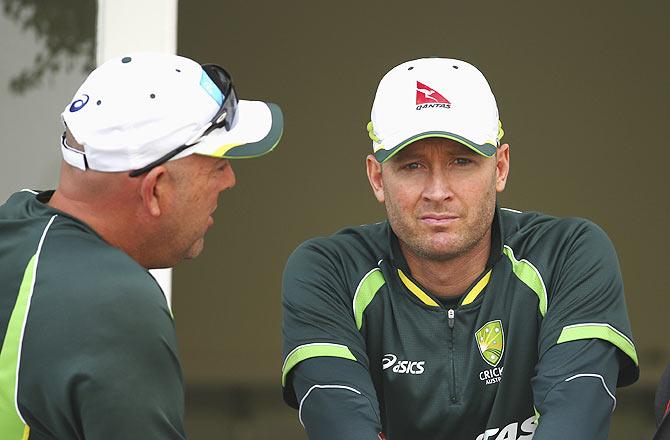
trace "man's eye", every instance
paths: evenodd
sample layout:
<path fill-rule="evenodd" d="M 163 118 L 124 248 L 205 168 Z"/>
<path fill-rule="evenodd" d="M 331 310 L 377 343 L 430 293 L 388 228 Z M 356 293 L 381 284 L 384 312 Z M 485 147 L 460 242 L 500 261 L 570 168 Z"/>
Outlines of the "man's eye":
<path fill-rule="evenodd" d="M 471 161 L 473 160 L 466 158 L 456 158 L 453 162 L 457 165 L 467 165 L 473 162 Z"/>
<path fill-rule="evenodd" d="M 413 162 L 406 164 L 403 168 L 410 170 L 415 170 L 419 168 L 420 168 L 421 165 L 417 162 Z"/>

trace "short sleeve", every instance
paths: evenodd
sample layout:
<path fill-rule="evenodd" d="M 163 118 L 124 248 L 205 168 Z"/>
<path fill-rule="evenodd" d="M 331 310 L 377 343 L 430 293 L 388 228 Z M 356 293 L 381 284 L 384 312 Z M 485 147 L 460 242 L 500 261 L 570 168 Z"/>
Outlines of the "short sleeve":
<path fill-rule="evenodd" d="M 302 244 L 289 258 L 284 271 L 282 288 L 283 324 L 283 352 L 282 383 L 285 401 L 295 407 L 295 398 L 290 382 L 290 373 L 295 366 L 304 360 L 317 357 L 337 357 L 359 362 L 367 369 L 368 363 L 364 341 L 355 324 L 351 290 L 344 274 L 344 269 L 338 260 L 337 255 L 313 240 Z"/>
<path fill-rule="evenodd" d="M 565 248 L 556 251 L 565 253 L 548 289 L 548 301 L 546 313 L 541 325 L 539 340 L 539 351 L 540 357 L 554 345 L 577 340 L 600 339 L 610 342 L 620 350 L 622 362 L 618 385 L 623 386 L 634 382 L 639 375 L 637 355 L 633 341 L 625 302 L 624 289 L 617 256 L 612 243 L 602 229 L 587 221 L 582 221 L 566 244 Z"/>

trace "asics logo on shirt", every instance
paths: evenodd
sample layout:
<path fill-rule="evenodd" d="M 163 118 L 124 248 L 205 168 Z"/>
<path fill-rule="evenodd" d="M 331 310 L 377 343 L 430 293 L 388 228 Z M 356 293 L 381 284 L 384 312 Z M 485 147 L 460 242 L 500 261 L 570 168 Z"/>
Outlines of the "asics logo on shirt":
<path fill-rule="evenodd" d="M 382 369 L 386 370 L 390 368 L 392 372 L 400 374 L 408 374 L 419 375 L 424 373 L 425 369 L 425 361 L 398 360 L 397 356 L 393 354 L 386 354 L 382 359 Z"/>
<path fill-rule="evenodd" d="M 477 436 L 476 440 L 532 440 L 537 424 L 536 416 L 533 415 L 522 422 L 513 422 L 501 428 L 494 428 L 488 429 L 483 433 Z"/>

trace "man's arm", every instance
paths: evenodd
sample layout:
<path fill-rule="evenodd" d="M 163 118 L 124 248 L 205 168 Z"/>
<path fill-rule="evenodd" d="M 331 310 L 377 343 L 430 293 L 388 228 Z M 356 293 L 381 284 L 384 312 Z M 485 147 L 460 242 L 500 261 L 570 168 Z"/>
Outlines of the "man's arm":
<path fill-rule="evenodd" d="M 541 440 L 560 438 L 583 439 L 606 439 L 612 412 L 615 406 L 615 387 L 633 383 L 638 377 L 637 357 L 631 335 L 617 255 L 609 239 L 601 229 L 590 222 L 579 220 L 565 220 L 574 222 L 574 230 L 561 251 L 555 254 L 560 269 L 555 273 L 547 287 L 549 298 L 545 316 L 543 316 L 538 343 L 539 360 L 533 380 L 534 402 L 540 418 L 534 439 Z"/>
<path fill-rule="evenodd" d="M 539 415 L 539 423 L 534 436 L 534 440 L 560 440 L 568 438 L 572 440 L 592 440 L 607 439 L 611 417 L 616 405 L 615 391 L 619 369 L 618 349 L 608 342 L 594 339 L 569 342 L 552 347 L 543 356 L 537 365 L 536 374 L 531 383 L 533 388 L 535 408 Z"/>
<path fill-rule="evenodd" d="M 341 265 L 341 259 L 328 247 L 317 241 L 311 241 L 299 247 L 288 260 L 283 279 L 283 302 L 284 364 L 282 370 L 282 383 L 286 402 L 299 410 L 299 417 L 310 439 L 326 440 L 341 439 L 377 440 L 380 429 L 380 422 L 377 398 L 368 369 L 369 364 L 364 340 L 356 326 L 353 310 L 353 289 Z M 360 277 L 364 276 L 369 269 L 360 273 Z M 357 279 L 359 274 L 352 274 Z"/>
<path fill-rule="evenodd" d="M 666 418 L 670 409 L 670 365 L 668 365 L 660 379 L 655 394 L 655 409 L 656 427 L 660 426 L 662 421 Z"/>
<path fill-rule="evenodd" d="M 173 323 L 164 296 L 149 275 L 121 266 L 114 259 L 92 267 L 86 267 L 90 280 L 101 279 L 99 284 L 71 283 L 62 289 L 56 285 L 43 300 L 36 297 L 30 312 L 23 348 L 26 362 L 22 363 L 19 384 L 19 401 L 22 413 L 31 429 L 31 438 L 84 438 L 92 440 L 132 439 L 163 440 L 183 440 L 185 436 L 183 425 L 183 388 Z M 45 265 L 45 277 L 59 276 Z M 113 272 L 127 276 L 109 277 L 109 266 Z"/>
<path fill-rule="evenodd" d="M 358 363 L 343 359 L 331 358 L 314 358 L 302 362 L 293 373 L 291 382 L 298 401 L 299 420 L 304 427 L 309 439 L 328 440 L 378 440 L 378 435 L 381 429 L 377 399 L 368 371 Z"/>
<path fill-rule="evenodd" d="M 126 313 L 119 317 L 124 320 L 118 327 L 123 334 L 114 337 L 110 344 L 98 348 L 106 353 L 99 353 L 94 361 L 90 361 L 91 377 L 77 386 L 73 393 L 81 403 L 79 410 L 86 439 L 125 439 L 136 438 L 162 440 L 182 440 L 186 438 L 183 424 L 184 402 L 182 378 L 171 319 L 166 310 L 145 310 L 144 314 L 138 310 L 137 316 Z M 149 324 L 139 317 L 162 313 L 162 322 Z"/>

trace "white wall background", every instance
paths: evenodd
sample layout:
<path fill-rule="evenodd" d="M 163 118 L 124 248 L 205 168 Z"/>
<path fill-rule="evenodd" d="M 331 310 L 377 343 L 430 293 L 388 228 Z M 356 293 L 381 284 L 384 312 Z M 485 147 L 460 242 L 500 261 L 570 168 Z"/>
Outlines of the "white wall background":
<path fill-rule="evenodd" d="M 60 161 L 60 136 L 62 129 L 60 114 L 73 95 L 85 76 L 81 70 L 84 60 L 75 63 L 75 68 L 69 73 L 63 71 L 47 75 L 42 84 L 20 95 L 10 92 L 9 81 L 25 68 L 32 65 L 34 57 L 43 45 L 31 31 L 23 31 L 19 25 L 0 13 L 0 53 L 2 57 L 0 64 L 0 134 L 1 138 L 0 151 L 0 203 L 18 189 L 26 188 L 37 189 L 53 189 L 57 181 Z"/>

